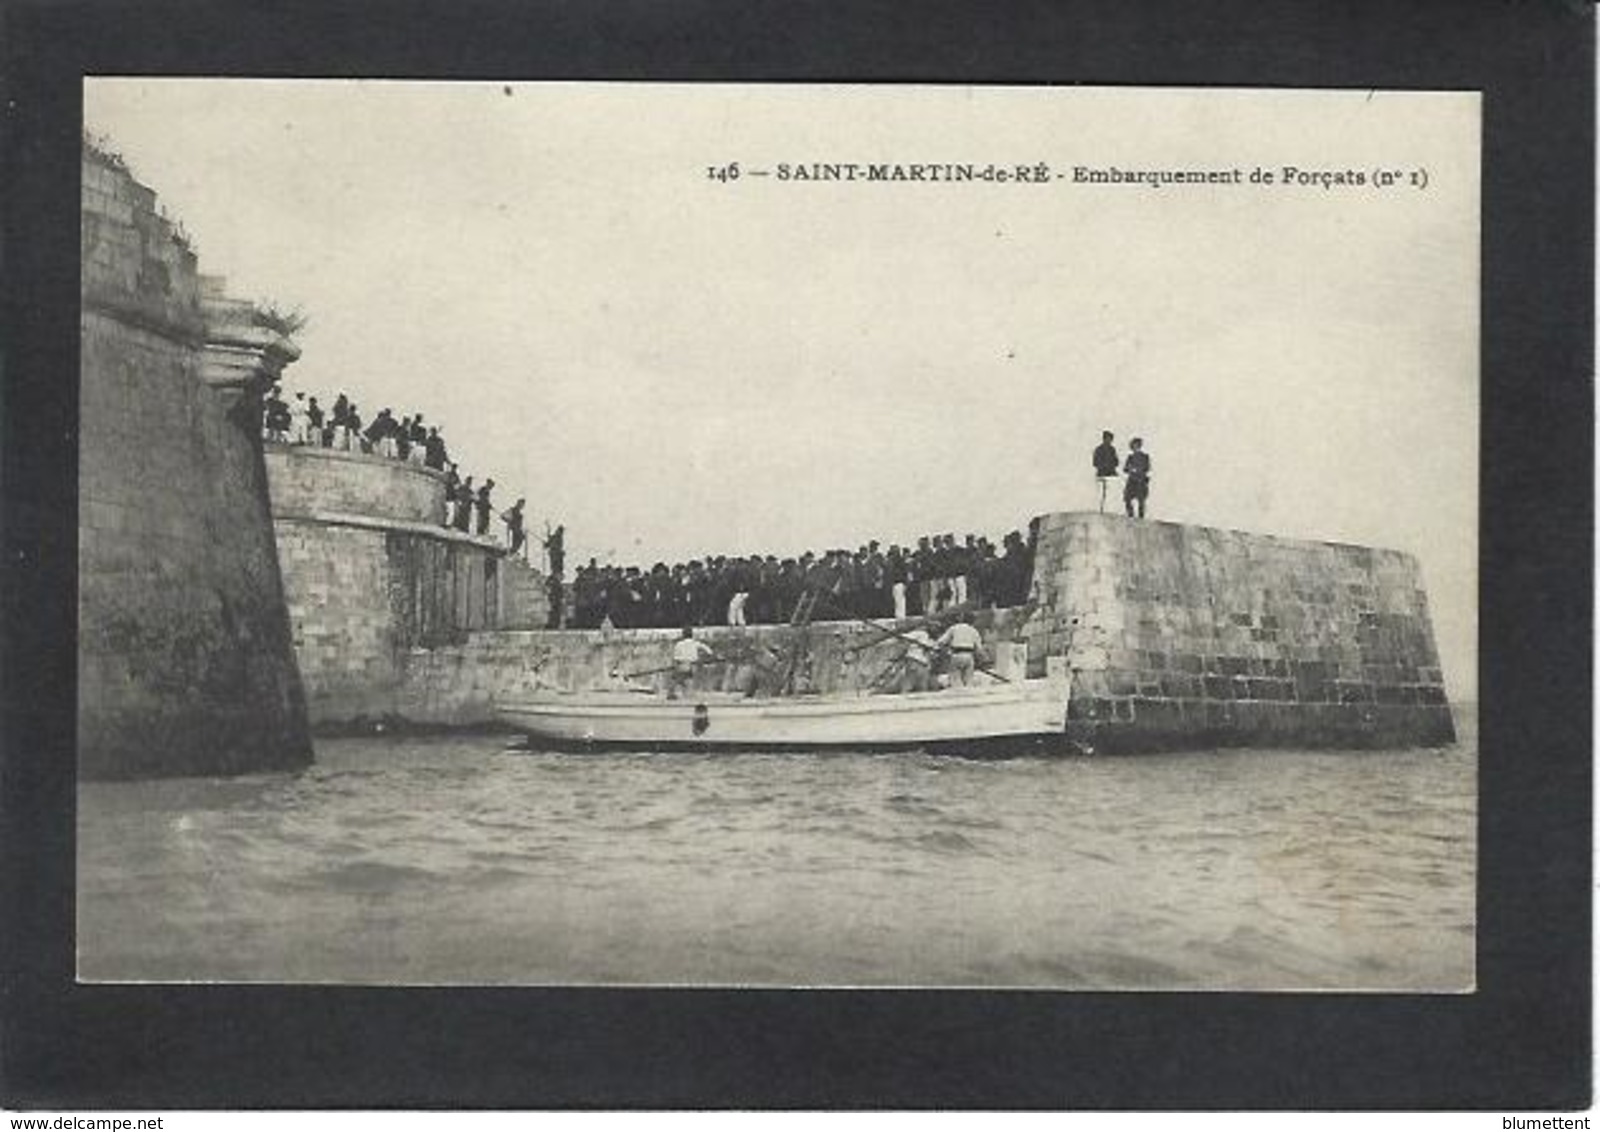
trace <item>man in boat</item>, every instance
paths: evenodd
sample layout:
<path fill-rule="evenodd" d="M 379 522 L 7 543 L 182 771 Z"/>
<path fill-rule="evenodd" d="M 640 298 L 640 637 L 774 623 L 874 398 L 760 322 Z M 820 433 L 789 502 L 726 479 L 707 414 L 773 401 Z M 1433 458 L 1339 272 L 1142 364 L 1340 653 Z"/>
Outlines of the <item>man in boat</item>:
<path fill-rule="evenodd" d="M 902 636 L 906 642 L 906 648 L 901 658 L 901 674 L 900 691 L 904 693 L 929 691 L 933 688 L 932 667 L 933 654 L 936 647 L 934 640 L 924 627 L 918 626 Z"/>
<path fill-rule="evenodd" d="M 971 614 L 962 614 L 960 618 L 947 629 L 936 642 L 937 646 L 948 651 L 950 659 L 950 671 L 952 683 L 967 687 L 972 684 L 976 670 L 978 653 L 982 645 L 981 633 L 972 625 Z"/>
<path fill-rule="evenodd" d="M 783 677 L 784 659 L 781 653 L 770 645 L 755 645 L 742 653 L 729 667 L 725 677 L 723 691 L 739 693 L 746 698 L 777 695 Z"/>
<path fill-rule="evenodd" d="M 704 642 L 695 639 L 692 627 L 684 626 L 680 639 L 674 645 L 672 651 L 672 667 L 668 692 L 668 699 L 677 699 L 682 691 L 691 687 L 697 666 L 716 655 Z"/>

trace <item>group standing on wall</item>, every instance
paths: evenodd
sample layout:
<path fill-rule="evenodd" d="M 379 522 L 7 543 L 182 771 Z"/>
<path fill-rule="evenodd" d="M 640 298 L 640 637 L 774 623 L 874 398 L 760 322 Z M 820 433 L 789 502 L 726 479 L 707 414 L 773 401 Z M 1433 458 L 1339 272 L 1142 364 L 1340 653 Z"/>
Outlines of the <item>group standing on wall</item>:
<path fill-rule="evenodd" d="M 439 520 L 442 526 L 487 537 L 494 514 L 492 496 L 495 480 L 486 478 L 481 486 L 474 487 L 472 475 L 462 478 L 437 427 L 428 425 L 422 412 L 396 419 L 389 407 L 382 408 L 370 422 L 364 422 L 358 405 L 340 391 L 330 411 L 323 408 L 315 397 L 296 391 L 290 401 L 284 399 L 281 385 L 274 385 L 263 402 L 263 438 L 270 442 L 363 453 L 420 465 L 445 474 L 445 509 Z M 525 500 L 521 499 L 499 516 L 505 527 L 509 554 L 523 554 L 526 540 L 524 512 Z"/>
<path fill-rule="evenodd" d="M 1098 490 L 1099 511 L 1105 512 L 1109 483 L 1121 474 L 1125 479 L 1123 498 L 1126 514 L 1130 517 L 1144 518 L 1149 492 L 1152 467 L 1149 455 L 1144 451 L 1142 438 L 1134 437 L 1130 442 L 1130 451 L 1125 460 L 1120 460 L 1114 444 L 1114 434 L 1110 431 L 1103 431 L 1101 444 L 1095 448 L 1092 458 Z"/>

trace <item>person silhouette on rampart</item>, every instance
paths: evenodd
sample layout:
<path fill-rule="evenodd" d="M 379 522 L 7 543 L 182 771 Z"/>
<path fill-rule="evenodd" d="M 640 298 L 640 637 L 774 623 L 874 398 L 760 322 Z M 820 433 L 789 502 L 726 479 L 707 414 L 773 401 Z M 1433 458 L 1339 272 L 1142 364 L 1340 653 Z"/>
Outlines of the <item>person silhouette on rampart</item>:
<path fill-rule="evenodd" d="M 1144 518 L 1151 474 L 1151 461 L 1149 455 L 1143 451 L 1143 439 L 1135 437 L 1130 442 L 1130 452 L 1123 466 L 1125 477 L 1124 500 L 1126 512 L 1129 517 L 1134 517 L 1137 508 L 1137 517 Z"/>
<path fill-rule="evenodd" d="M 1114 435 L 1109 431 L 1103 431 L 1101 444 L 1095 448 L 1093 454 L 1093 464 L 1097 481 L 1099 511 L 1103 513 L 1106 507 L 1109 480 L 1118 476 L 1119 458 L 1113 443 Z"/>

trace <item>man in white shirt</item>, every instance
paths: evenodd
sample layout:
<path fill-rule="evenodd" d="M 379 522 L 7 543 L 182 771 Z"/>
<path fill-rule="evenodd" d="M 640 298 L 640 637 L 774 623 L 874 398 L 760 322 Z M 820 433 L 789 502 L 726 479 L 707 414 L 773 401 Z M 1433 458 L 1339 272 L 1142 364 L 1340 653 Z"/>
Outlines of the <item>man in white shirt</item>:
<path fill-rule="evenodd" d="M 692 628 L 685 627 L 680 638 L 674 645 L 672 651 L 672 668 L 668 694 L 669 699 L 677 699 L 681 691 L 691 687 L 698 664 L 716 655 L 705 643 L 694 638 Z"/>
<path fill-rule="evenodd" d="M 925 628 L 919 627 L 903 635 L 906 642 L 906 649 L 902 657 L 902 668 L 900 689 L 901 693 L 929 691 L 932 687 L 931 666 L 935 643 Z"/>
<path fill-rule="evenodd" d="M 961 619 L 950 626 L 935 643 L 942 649 L 948 649 L 950 656 L 950 670 L 953 683 L 968 687 L 972 684 L 976 670 L 978 653 L 982 645 L 981 633 L 971 624 L 970 615 L 963 615 Z"/>

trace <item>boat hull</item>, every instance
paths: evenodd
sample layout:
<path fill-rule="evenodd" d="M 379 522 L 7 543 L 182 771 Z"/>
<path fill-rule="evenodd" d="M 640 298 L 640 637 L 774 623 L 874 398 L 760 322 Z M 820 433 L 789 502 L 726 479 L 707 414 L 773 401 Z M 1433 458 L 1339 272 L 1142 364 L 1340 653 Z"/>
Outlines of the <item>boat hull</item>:
<path fill-rule="evenodd" d="M 675 747 L 757 749 L 784 749 L 912 747 L 1064 735 L 1068 695 L 1066 681 L 1048 679 L 1015 682 L 990 688 L 960 688 L 896 695 L 828 696 L 750 699 L 710 694 L 677 699 L 625 693 L 559 694 L 502 702 L 496 712 L 503 722 L 524 731 L 535 745 L 572 745 L 653 749 Z"/>

